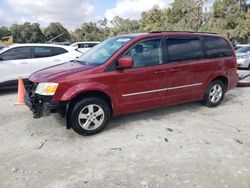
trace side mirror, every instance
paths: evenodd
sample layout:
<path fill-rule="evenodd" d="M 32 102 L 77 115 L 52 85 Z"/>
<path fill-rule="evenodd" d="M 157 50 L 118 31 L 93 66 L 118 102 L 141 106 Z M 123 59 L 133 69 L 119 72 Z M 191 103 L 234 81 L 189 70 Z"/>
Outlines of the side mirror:
<path fill-rule="evenodd" d="M 132 66 L 134 65 L 132 57 L 126 56 L 124 57 L 123 57 L 119 59 L 118 60 L 118 68 L 123 69 L 134 67 Z"/>

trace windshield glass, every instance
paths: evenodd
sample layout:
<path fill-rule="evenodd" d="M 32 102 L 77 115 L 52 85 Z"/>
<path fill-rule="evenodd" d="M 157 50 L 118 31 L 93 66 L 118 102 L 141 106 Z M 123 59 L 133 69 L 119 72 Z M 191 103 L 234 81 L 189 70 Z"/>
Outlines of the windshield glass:
<path fill-rule="evenodd" d="M 250 46 L 246 46 L 248 47 L 242 47 L 235 51 L 241 53 L 246 53 L 250 52 Z"/>
<path fill-rule="evenodd" d="M 0 46 L 0 53 L 5 50 L 6 47 Z"/>
<path fill-rule="evenodd" d="M 112 37 L 97 45 L 86 52 L 75 61 L 82 64 L 92 65 L 96 65 L 95 66 L 104 64 L 111 56 L 126 44 L 134 38 L 135 37 L 116 36 L 118 37 Z"/>

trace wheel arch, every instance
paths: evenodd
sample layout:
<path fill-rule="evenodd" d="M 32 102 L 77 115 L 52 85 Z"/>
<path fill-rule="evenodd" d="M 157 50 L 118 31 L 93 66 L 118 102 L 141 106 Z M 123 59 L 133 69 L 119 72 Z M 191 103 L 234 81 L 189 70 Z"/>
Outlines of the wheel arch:
<path fill-rule="evenodd" d="M 225 89 L 226 92 L 228 89 L 229 84 L 229 80 L 226 76 L 220 75 L 222 76 L 218 76 L 213 79 L 212 79 L 210 83 L 216 80 L 219 80 L 223 82 L 225 86 L 226 91 Z"/>
<path fill-rule="evenodd" d="M 85 91 L 80 93 L 70 100 L 70 102 L 69 102 L 66 114 L 67 127 L 68 129 L 72 127 L 70 127 L 69 118 L 69 112 L 73 107 L 76 102 L 84 98 L 90 97 L 94 97 L 99 98 L 103 100 L 108 104 L 111 111 L 111 116 L 113 113 L 113 106 L 112 101 L 110 96 L 104 92 L 96 90 L 92 90 L 88 91 Z"/>

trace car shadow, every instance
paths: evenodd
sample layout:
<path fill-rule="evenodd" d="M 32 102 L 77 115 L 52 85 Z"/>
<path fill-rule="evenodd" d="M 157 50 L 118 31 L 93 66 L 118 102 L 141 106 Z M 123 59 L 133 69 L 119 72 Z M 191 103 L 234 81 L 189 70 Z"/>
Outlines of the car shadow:
<path fill-rule="evenodd" d="M 194 113 L 195 112 L 199 112 L 199 110 L 206 107 L 202 105 L 201 101 L 195 101 L 197 102 L 192 102 L 173 106 L 165 107 L 160 108 L 147 111 L 140 112 L 128 114 L 116 117 L 111 118 L 107 126 L 104 130 L 104 132 L 113 130 L 123 126 L 126 122 L 126 126 L 132 126 L 134 122 L 143 120 L 145 121 L 156 120 L 160 120 L 167 117 L 171 115 L 179 114 L 181 112 L 190 112 Z M 234 101 L 233 103 L 238 102 L 233 100 L 238 98 L 236 97 L 240 97 L 239 95 L 231 94 L 227 94 L 221 105 L 227 105 L 228 102 Z M 58 114 L 53 114 L 53 116 L 58 123 L 62 126 L 66 127 L 66 122 L 65 118 L 63 118 Z"/>
<path fill-rule="evenodd" d="M 164 107 L 147 111 L 140 112 L 128 114 L 117 117 L 113 117 L 110 121 L 108 125 L 105 129 L 104 131 L 108 131 L 118 127 L 120 127 L 124 125 L 124 122 L 126 122 L 126 126 L 129 125 L 131 125 L 133 122 L 145 120 L 144 121 L 156 120 L 160 120 L 169 116 L 173 114 L 177 114 L 184 111 L 195 112 L 199 111 L 200 108 L 203 108 L 201 102 L 191 102 L 193 103 L 189 103 L 172 106 L 168 107 Z"/>
<path fill-rule="evenodd" d="M 13 94 L 17 93 L 18 89 L 17 91 L 17 88 L 8 88 L 6 89 L 0 89 L 0 96 L 11 94 Z"/>

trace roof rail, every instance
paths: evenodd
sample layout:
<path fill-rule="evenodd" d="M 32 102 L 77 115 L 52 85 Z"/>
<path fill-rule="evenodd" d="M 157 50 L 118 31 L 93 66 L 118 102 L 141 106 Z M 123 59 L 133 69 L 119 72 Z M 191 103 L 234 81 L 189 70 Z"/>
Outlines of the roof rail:
<path fill-rule="evenodd" d="M 217 34 L 219 33 L 207 32 L 202 32 L 188 31 L 153 31 L 148 33 L 157 33 L 170 32 L 177 32 L 190 33 L 202 33 L 213 34 Z"/>

